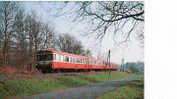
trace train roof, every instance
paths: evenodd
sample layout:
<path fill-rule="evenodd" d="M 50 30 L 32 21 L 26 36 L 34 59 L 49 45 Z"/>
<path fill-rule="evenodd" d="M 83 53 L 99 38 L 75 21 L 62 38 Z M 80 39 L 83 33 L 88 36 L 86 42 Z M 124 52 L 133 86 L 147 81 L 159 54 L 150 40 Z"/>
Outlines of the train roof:
<path fill-rule="evenodd" d="M 68 53 L 54 50 L 41 50 L 36 53 L 44 52 L 53 53 L 69 56 L 71 56 L 79 58 L 88 58 L 87 56 L 84 56 L 73 54 Z M 90 61 L 91 60 L 102 62 L 108 62 L 106 60 L 102 60 L 91 57 L 89 57 Z M 111 62 L 109 63 L 114 64 L 119 65 L 115 63 L 113 63 L 115 62 Z"/>
<path fill-rule="evenodd" d="M 79 58 L 88 58 L 86 56 L 82 56 L 74 54 L 72 54 L 64 52 L 53 50 L 41 50 L 37 52 L 40 52 L 38 53 L 43 52 L 54 53 L 67 56 L 71 56 Z"/>

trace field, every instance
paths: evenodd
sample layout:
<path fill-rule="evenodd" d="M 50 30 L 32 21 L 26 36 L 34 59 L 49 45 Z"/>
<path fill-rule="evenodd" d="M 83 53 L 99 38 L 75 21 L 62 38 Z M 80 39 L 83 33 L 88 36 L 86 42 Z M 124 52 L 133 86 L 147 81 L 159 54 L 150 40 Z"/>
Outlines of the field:
<path fill-rule="evenodd" d="M 79 86 L 86 85 L 94 83 L 103 82 L 107 80 L 112 80 L 119 79 L 135 75 L 133 74 L 131 74 L 119 72 L 111 72 L 110 76 L 108 73 L 103 72 L 101 73 L 90 74 L 80 75 L 76 75 L 62 76 L 58 76 L 57 78 L 56 74 L 45 74 L 48 76 L 44 76 L 44 74 L 41 76 L 32 78 L 28 79 L 27 78 L 23 79 L 15 79 L 11 80 L 9 79 L 0 81 L 0 99 L 8 98 L 18 98 L 24 96 L 32 95 L 34 94 L 43 93 L 51 91 L 60 90 L 73 87 Z M 51 76 L 54 75 L 56 76 Z M 38 76 L 37 74 L 36 76 Z M 43 76 L 45 77 L 42 77 Z"/>
<path fill-rule="evenodd" d="M 141 79 L 137 79 L 130 82 L 126 85 L 122 87 L 118 88 L 111 92 L 107 93 L 102 96 L 100 96 L 96 99 L 144 99 L 144 78 L 139 78 Z"/>

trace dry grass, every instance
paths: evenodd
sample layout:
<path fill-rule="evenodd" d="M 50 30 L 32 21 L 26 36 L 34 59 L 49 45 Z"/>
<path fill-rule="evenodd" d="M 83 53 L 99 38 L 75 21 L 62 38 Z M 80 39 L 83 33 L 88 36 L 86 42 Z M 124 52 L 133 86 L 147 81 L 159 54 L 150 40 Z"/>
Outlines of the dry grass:
<path fill-rule="evenodd" d="M 24 69 L 18 69 L 14 67 L 10 66 L 4 66 L 0 67 L 0 74 L 8 74 L 12 75 L 21 74 L 38 74 L 38 72 L 32 71 L 28 71 Z"/>

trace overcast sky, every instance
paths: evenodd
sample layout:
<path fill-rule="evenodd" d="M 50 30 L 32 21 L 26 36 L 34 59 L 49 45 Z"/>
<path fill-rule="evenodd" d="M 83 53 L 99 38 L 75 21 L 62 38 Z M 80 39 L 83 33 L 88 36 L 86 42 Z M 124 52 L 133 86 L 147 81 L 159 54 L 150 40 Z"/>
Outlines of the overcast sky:
<path fill-rule="evenodd" d="M 115 62 L 119 64 L 121 63 L 121 59 L 124 58 L 126 62 L 129 61 L 144 61 L 144 48 L 140 46 L 139 42 L 133 37 L 136 35 L 132 35 L 131 37 L 132 41 L 128 43 L 128 46 L 124 47 L 123 46 L 119 47 L 118 46 L 114 44 L 114 42 L 112 38 L 111 32 L 106 35 L 102 43 L 102 45 L 101 47 L 97 46 L 95 46 L 95 42 L 93 39 L 93 37 L 89 38 L 85 37 L 82 35 L 81 34 L 85 33 L 89 28 L 88 24 L 85 22 L 81 22 L 77 23 L 72 21 L 73 19 L 72 14 L 66 16 L 60 15 L 62 12 L 63 5 L 58 3 L 61 3 L 59 2 L 52 3 L 44 2 L 25 2 L 24 1 L 23 6 L 25 6 L 25 9 L 27 12 L 33 10 L 38 14 L 41 20 L 43 20 L 53 26 L 54 28 L 57 36 L 58 35 L 61 33 L 68 33 L 74 36 L 81 41 L 85 48 L 89 48 L 96 57 L 99 52 L 102 53 L 108 52 L 109 48 L 111 51 L 111 61 Z M 64 9 L 68 10 L 69 8 L 70 13 L 74 13 L 72 10 L 73 5 L 69 6 L 66 6 L 68 7 Z M 136 32 L 138 31 L 134 31 L 132 32 Z M 134 34 L 136 33 L 131 33 Z"/>

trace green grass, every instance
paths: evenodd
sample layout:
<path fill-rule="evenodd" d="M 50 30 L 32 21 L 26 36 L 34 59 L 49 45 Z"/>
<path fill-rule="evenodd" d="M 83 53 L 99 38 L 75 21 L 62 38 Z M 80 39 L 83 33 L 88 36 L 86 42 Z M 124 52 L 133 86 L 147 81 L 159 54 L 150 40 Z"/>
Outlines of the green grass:
<path fill-rule="evenodd" d="M 126 85 L 122 87 L 118 88 L 111 92 L 107 93 L 102 96 L 97 97 L 97 99 L 144 99 L 144 78 L 139 78 L 141 79 L 137 79 L 130 82 Z"/>
<path fill-rule="evenodd" d="M 84 76 L 67 76 L 55 78 L 50 78 L 36 79 L 18 80 L 9 80 L 5 81 L 2 83 L 0 83 L 0 99 L 2 99 L 13 96 L 18 97 L 20 97 L 34 94 L 47 92 L 50 91 L 59 90 L 63 89 L 68 88 L 79 86 L 86 85 L 93 83 L 101 82 L 105 81 L 109 79 L 110 80 L 114 80 L 120 78 L 129 77 L 127 76 L 132 76 L 135 74 L 130 74 L 117 72 L 113 72 L 109 75 L 104 73 L 100 74 L 95 74 Z"/>

